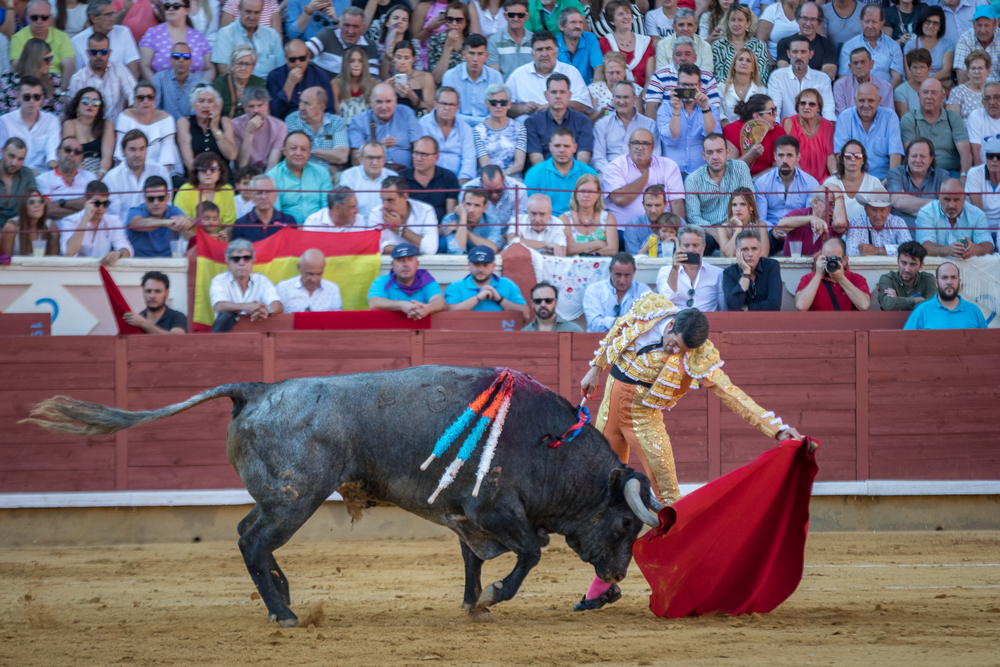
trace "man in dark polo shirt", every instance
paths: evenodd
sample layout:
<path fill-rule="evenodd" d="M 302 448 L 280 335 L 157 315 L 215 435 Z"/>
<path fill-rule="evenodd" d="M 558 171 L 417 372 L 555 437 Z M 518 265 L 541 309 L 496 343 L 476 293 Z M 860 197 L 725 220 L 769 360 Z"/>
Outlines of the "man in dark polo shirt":
<path fill-rule="evenodd" d="M 414 142 L 412 148 L 413 166 L 400 172 L 400 176 L 406 179 L 411 190 L 409 197 L 433 206 L 439 224 L 446 215 L 454 210 L 458 202 L 458 192 L 460 188 L 456 175 L 452 172 L 437 166 L 439 150 L 438 142 L 433 137 L 425 136 Z M 444 192 L 429 192 L 435 190 L 447 190 Z"/>
<path fill-rule="evenodd" d="M 11 137 L 3 146 L 0 161 L 0 195 L 14 195 L 9 197 L 5 196 L 0 196 L 0 226 L 16 215 L 21 201 L 20 197 L 37 188 L 33 171 L 23 166 L 27 151 L 25 143 L 19 137 Z"/>
<path fill-rule="evenodd" d="M 808 39 L 812 56 L 808 64 L 809 68 L 822 71 L 830 76 L 832 80 L 836 77 L 839 65 L 839 51 L 831 38 L 819 34 L 817 30 L 824 23 L 823 8 L 815 2 L 806 2 L 797 6 L 794 13 L 795 18 L 799 26 L 799 33 Z M 778 41 L 777 48 L 777 67 L 789 67 L 790 63 L 788 52 L 793 35 L 790 35 Z"/>
<path fill-rule="evenodd" d="M 570 81 L 566 74 L 554 73 L 547 79 L 545 97 L 549 104 L 547 109 L 534 112 L 524 121 L 529 165 L 534 165 L 550 158 L 549 144 L 552 133 L 557 127 L 564 127 L 572 131 L 578 146 L 575 159 L 585 164 L 589 164 L 593 150 L 594 138 L 592 123 L 586 114 L 569 109 L 568 105 L 571 100 Z"/>
<path fill-rule="evenodd" d="M 143 183 L 143 203 L 128 209 L 123 222 L 127 228 L 127 236 L 134 249 L 134 256 L 138 258 L 151 258 L 158 257 L 167 258 L 172 256 L 170 242 L 182 238 L 192 238 L 194 221 L 187 217 L 183 211 L 170 203 L 170 195 L 166 180 L 159 176 L 151 176 Z"/>
<path fill-rule="evenodd" d="M 141 285 L 146 308 L 138 314 L 130 312 L 124 314 L 123 318 L 127 323 L 140 328 L 145 332 L 151 334 L 187 334 L 187 320 L 184 314 L 165 306 L 169 295 L 169 278 L 163 273 L 156 271 L 150 271 L 143 276 Z"/>
<path fill-rule="evenodd" d="M 237 219 L 232 231 L 231 241 L 240 238 L 248 239 L 252 243 L 265 239 L 286 227 L 296 227 L 298 223 L 293 217 L 275 209 L 274 205 L 277 199 L 274 183 L 270 176 L 262 174 L 255 177 L 250 181 L 251 198 L 255 203 L 255 207 L 243 217 Z"/>

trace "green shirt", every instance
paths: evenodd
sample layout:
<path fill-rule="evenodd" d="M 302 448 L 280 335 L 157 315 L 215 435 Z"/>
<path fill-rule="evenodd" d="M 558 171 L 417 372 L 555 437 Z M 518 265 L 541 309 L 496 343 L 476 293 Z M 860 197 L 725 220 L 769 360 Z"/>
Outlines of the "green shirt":
<path fill-rule="evenodd" d="M 582 14 L 584 9 L 582 4 L 577 0 L 557 0 L 551 12 L 543 8 L 542 0 L 529 0 L 528 9 L 528 17 L 524 28 L 532 33 L 542 30 L 547 30 L 558 36 L 561 32 L 558 19 L 560 12 L 571 7 L 578 9 Z"/>
<path fill-rule="evenodd" d="M 75 60 L 76 56 L 69 36 L 64 32 L 53 27 L 49 27 L 45 41 L 49 46 L 54 57 L 50 67 L 50 72 L 63 77 L 62 62 L 63 58 Z M 30 27 L 25 27 L 14 34 L 10 40 L 9 53 L 11 61 L 19 59 L 28 40 L 32 38 Z"/>
<path fill-rule="evenodd" d="M 566 320 L 557 315 L 555 324 L 553 327 L 552 331 L 561 332 L 569 332 L 582 333 L 583 329 L 574 322 Z M 537 317 L 528 324 L 522 328 L 522 331 L 540 331 Z"/>
<path fill-rule="evenodd" d="M 878 302 L 882 311 L 911 311 L 917 305 L 914 296 L 922 296 L 925 300 L 933 298 L 936 294 L 936 283 L 933 275 L 927 272 L 920 272 L 917 280 L 913 287 L 907 287 L 901 279 L 898 271 L 892 271 L 881 276 L 878 283 Z M 890 297 L 885 293 L 885 289 L 893 289 L 896 293 L 896 297 Z"/>

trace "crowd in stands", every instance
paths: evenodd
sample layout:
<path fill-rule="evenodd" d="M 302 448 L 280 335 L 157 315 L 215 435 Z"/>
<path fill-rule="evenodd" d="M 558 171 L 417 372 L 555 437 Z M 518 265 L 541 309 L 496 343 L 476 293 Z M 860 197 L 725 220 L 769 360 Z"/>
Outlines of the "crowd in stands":
<path fill-rule="evenodd" d="M 170 257 L 170 242 L 193 237 L 199 227 L 228 244 L 229 272 L 211 287 L 218 327 L 228 328 L 241 312 L 259 318 L 283 310 L 339 308 L 339 290 L 315 271 L 323 256 L 303 255 L 294 283 L 275 286 L 251 271 L 254 243 L 288 227 L 327 231 L 380 230 L 380 250 L 393 258 L 389 281 L 372 284 L 371 305 L 421 317 L 444 308 L 533 312 L 542 328 L 571 325 L 553 319 L 558 293 L 550 284 L 536 286 L 530 309 L 512 284 L 493 274 L 495 254 L 516 241 L 547 255 L 612 257 L 610 281 L 586 292 L 587 329 L 603 330 L 648 287 L 633 282 L 636 253 L 673 257 L 656 282 L 659 291 L 703 310 L 777 310 L 781 302 L 779 255 L 814 255 L 816 271 L 804 277 L 794 300 L 798 309 L 866 310 L 872 293 L 849 265 L 851 256 L 895 255 L 901 271 L 877 291 L 883 309 L 906 309 L 935 298 L 918 266 L 926 255 L 962 259 L 996 252 L 1000 204 L 1000 31 L 988 0 L 916 0 L 728 3 L 723 0 L 282 0 L 7 1 L 0 11 L 0 253 L 96 257 L 109 266 L 122 257 Z M 416 257 L 438 253 L 468 256 L 471 274 L 441 293 Z M 154 275 L 147 299 L 150 313 L 164 318 L 160 297 L 170 286 Z M 737 259 L 725 272 L 700 259 L 720 255 Z M 940 300 L 955 268 L 937 276 Z"/>

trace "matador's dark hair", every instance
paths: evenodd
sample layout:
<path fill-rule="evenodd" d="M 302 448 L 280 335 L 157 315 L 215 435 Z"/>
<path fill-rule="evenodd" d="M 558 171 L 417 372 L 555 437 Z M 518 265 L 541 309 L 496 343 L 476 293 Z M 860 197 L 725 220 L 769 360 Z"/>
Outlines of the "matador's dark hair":
<path fill-rule="evenodd" d="M 696 308 L 689 308 L 679 312 L 675 317 L 672 332 L 680 334 L 685 345 L 690 349 L 696 349 L 705 343 L 709 334 L 709 321 L 706 315 Z"/>

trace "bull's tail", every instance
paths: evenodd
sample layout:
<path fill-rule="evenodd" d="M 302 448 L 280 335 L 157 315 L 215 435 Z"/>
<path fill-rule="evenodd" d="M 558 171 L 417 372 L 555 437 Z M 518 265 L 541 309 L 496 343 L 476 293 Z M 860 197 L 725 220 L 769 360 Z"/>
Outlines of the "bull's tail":
<path fill-rule="evenodd" d="M 210 400 L 227 396 L 238 402 L 245 400 L 245 384 L 225 384 L 194 396 L 185 401 L 156 410 L 131 412 L 94 403 L 82 401 L 65 396 L 57 396 L 43 401 L 35 406 L 29 417 L 20 421 L 34 423 L 50 431 L 89 436 L 106 435 L 177 414 Z"/>

